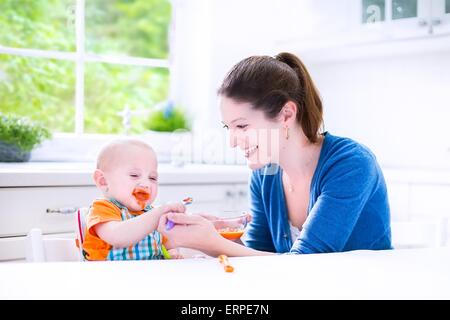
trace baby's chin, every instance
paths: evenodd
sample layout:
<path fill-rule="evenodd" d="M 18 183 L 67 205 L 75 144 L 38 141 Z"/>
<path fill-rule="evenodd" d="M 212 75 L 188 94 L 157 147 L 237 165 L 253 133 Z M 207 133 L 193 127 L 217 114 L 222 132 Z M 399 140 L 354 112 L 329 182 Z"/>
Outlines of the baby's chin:
<path fill-rule="evenodd" d="M 132 211 L 140 211 L 144 209 L 151 203 L 149 202 L 134 202 L 130 204 L 131 205 L 127 207 L 130 209 L 132 209 Z"/>
<path fill-rule="evenodd" d="M 129 211 L 138 212 L 138 211 L 142 211 L 148 204 L 149 203 L 145 203 L 144 208 L 142 208 L 142 204 L 138 203 L 134 198 L 132 199 L 130 199 L 122 201 L 119 200 L 120 203 L 126 207 L 127 207 Z"/>

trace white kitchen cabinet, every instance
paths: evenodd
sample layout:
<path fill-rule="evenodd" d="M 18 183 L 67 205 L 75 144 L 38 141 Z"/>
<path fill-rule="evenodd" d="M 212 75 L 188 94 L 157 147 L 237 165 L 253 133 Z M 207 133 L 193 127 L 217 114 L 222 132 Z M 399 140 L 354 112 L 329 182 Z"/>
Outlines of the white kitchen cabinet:
<path fill-rule="evenodd" d="M 432 32 L 437 35 L 441 35 L 450 34 L 450 0 L 433 0 L 432 4 L 429 22 L 432 26 Z"/>
<path fill-rule="evenodd" d="M 25 237 L 31 228 L 40 228 L 44 235 L 69 234 L 74 233 L 74 212 L 80 207 L 86 207 L 96 198 L 101 195 L 93 183 L 91 176 L 91 167 L 76 164 L 65 167 L 59 164 L 22 164 L 16 166 L 12 165 L 8 166 L 4 165 L 0 169 L 0 202 L 2 206 L 0 210 L 0 261 L 13 260 L 22 260 L 25 256 Z M 190 213 L 205 212 L 213 214 L 231 210 L 247 211 L 247 183 L 249 170 L 241 166 L 189 166 L 182 168 L 175 168 L 161 164 L 159 190 L 155 205 L 179 201 L 189 196 L 193 198 L 193 202 L 188 208 Z"/>
<path fill-rule="evenodd" d="M 292 0 L 287 17 L 293 17 L 289 20 L 289 29 L 296 32 L 290 32 L 283 38 L 277 39 L 274 45 L 277 51 L 293 51 L 297 53 L 309 64 L 320 62 L 350 60 L 357 58 L 377 57 L 416 52 L 437 52 L 441 50 L 450 48 L 450 7 L 449 0 L 350 0 L 340 1 L 322 0 L 296 1 Z M 299 18 L 293 19 L 296 14 Z"/>
<path fill-rule="evenodd" d="M 392 240 L 394 248 L 408 248 L 427 247 L 446 246 L 450 245 L 449 231 L 450 211 L 450 171 L 426 171 L 394 170 L 384 170 L 386 179 L 391 209 Z"/>
<path fill-rule="evenodd" d="M 391 213 L 391 221 L 398 222 L 404 221 L 408 221 L 410 215 L 409 204 L 409 200 L 408 202 L 410 190 L 408 183 L 393 183 L 388 186 L 388 195 Z"/>
<path fill-rule="evenodd" d="M 413 215 L 418 216 L 428 216 L 439 217 L 443 215 L 447 215 L 450 216 L 450 182 L 449 185 L 436 185 L 422 184 L 412 185 L 411 190 L 411 211 Z"/>
<path fill-rule="evenodd" d="M 350 2 L 343 4 L 348 6 L 351 13 L 352 28 L 344 30 L 349 33 L 353 33 L 359 38 L 353 38 L 354 43 L 363 43 L 375 40 L 385 41 L 398 39 L 399 40 L 422 37 L 431 35 L 448 33 L 450 24 L 449 21 L 450 16 L 448 0 L 354 0 Z"/>
<path fill-rule="evenodd" d="M 24 236 L 31 228 L 40 228 L 46 233 L 50 233 L 73 232 L 74 228 L 73 223 L 73 215 L 79 207 L 88 206 L 95 198 L 100 196 L 95 186 L 50 186 L 46 187 L 0 188 L 0 202 L 2 206 L 0 214 L 0 236 L 7 237 Z"/>
<path fill-rule="evenodd" d="M 450 30 L 449 15 L 448 8 L 448 0 L 388 0 L 384 1 L 376 0 L 368 0 L 363 2 L 372 3 L 385 3 L 385 20 L 379 22 L 380 29 L 384 29 L 384 34 L 387 39 L 406 39 L 426 36 L 447 34 Z"/>

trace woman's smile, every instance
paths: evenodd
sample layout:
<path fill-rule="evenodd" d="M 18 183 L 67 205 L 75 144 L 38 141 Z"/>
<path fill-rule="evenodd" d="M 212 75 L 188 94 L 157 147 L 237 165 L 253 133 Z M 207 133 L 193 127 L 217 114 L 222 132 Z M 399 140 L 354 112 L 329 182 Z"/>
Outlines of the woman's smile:
<path fill-rule="evenodd" d="M 248 158 L 257 151 L 258 147 L 259 146 L 255 146 L 251 147 L 245 150 L 245 157 Z"/>

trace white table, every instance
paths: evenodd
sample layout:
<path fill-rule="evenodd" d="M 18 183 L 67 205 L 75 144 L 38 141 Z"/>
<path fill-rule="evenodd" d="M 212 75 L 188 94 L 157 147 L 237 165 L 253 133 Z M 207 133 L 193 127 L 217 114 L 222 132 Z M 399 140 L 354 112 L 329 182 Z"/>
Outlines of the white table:
<path fill-rule="evenodd" d="M 450 299 L 450 248 L 437 248 L 433 249 L 413 249 L 378 251 L 357 251 L 342 253 L 306 255 L 286 255 L 259 257 L 229 258 L 235 269 L 234 273 L 226 273 L 216 258 L 157 261 L 87 262 L 35 263 L 0 263 L 0 299 L 181 299 L 322 299 Z"/>

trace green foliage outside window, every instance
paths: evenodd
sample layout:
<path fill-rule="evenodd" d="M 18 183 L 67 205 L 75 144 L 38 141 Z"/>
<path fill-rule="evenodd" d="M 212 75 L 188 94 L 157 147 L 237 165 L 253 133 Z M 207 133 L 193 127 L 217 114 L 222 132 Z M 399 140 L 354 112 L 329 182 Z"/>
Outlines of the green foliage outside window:
<path fill-rule="evenodd" d="M 75 132 L 75 63 L 71 61 L 24 57 L 0 54 L 0 112 L 28 117 L 43 123 L 54 132 Z M 115 55 L 166 59 L 168 55 L 168 36 L 171 13 L 170 0 L 90 0 L 85 2 L 86 51 L 102 55 L 110 54 Z M 167 99 L 169 86 L 169 73 L 167 69 L 86 62 L 85 67 L 85 91 L 84 130 L 88 133 L 122 133 L 122 119 L 118 113 L 127 106 L 132 110 L 149 109 L 159 102 Z M 0 45 L 10 47 L 75 52 L 75 0 L 0 0 Z M 145 128 L 144 119 L 135 116 L 131 133 L 142 132 Z"/>
<path fill-rule="evenodd" d="M 0 0 L 0 41 L 0 45 L 10 47 L 40 49 L 45 50 L 70 51 L 75 51 L 75 33 L 73 8 L 74 10 L 75 0 Z"/>
<path fill-rule="evenodd" d="M 150 113 L 145 123 L 146 129 L 154 131 L 167 132 L 173 132 L 179 130 L 186 131 L 190 131 L 190 125 L 187 118 L 184 110 L 178 106 L 175 106 L 170 100 L 164 104 L 162 108 L 157 109 Z"/>
<path fill-rule="evenodd" d="M 69 132 L 73 132 L 75 127 L 74 123 L 75 111 L 73 106 L 75 81 L 75 75 L 74 64 L 70 62 L 35 58 L 30 58 L 14 56 L 0 55 L 0 78 L 3 78 L 0 82 L 0 111 L 9 114 L 14 114 L 28 117 L 34 120 L 42 122 L 54 131 Z"/>
<path fill-rule="evenodd" d="M 169 0 L 123 0 L 119 1 L 103 0 L 90 0 L 86 2 L 86 51 L 102 54 L 111 54 L 136 56 L 150 58 L 159 58 L 163 59 L 168 58 L 169 49 L 168 39 L 169 25 L 171 13 L 171 8 Z"/>
<path fill-rule="evenodd" d="M 126 105 L 131 110 L 138 110 L 151 108 L 161 101 L 167 98 L 169 85 L 169 74 L 167 69 L 155 68 L 150 69 L 143 67 L 113 65 L 101 63 L 88 63 L 85 68 L 85 91 L 86 95 L 85 100 L 85 132 L 90 133 L 123 133 L 122 119 L 119 115 Z M 132 129 L 131 134 L 145 131 L 143 117 L 135 116 L 131 118 L 132 124 Z"/>

